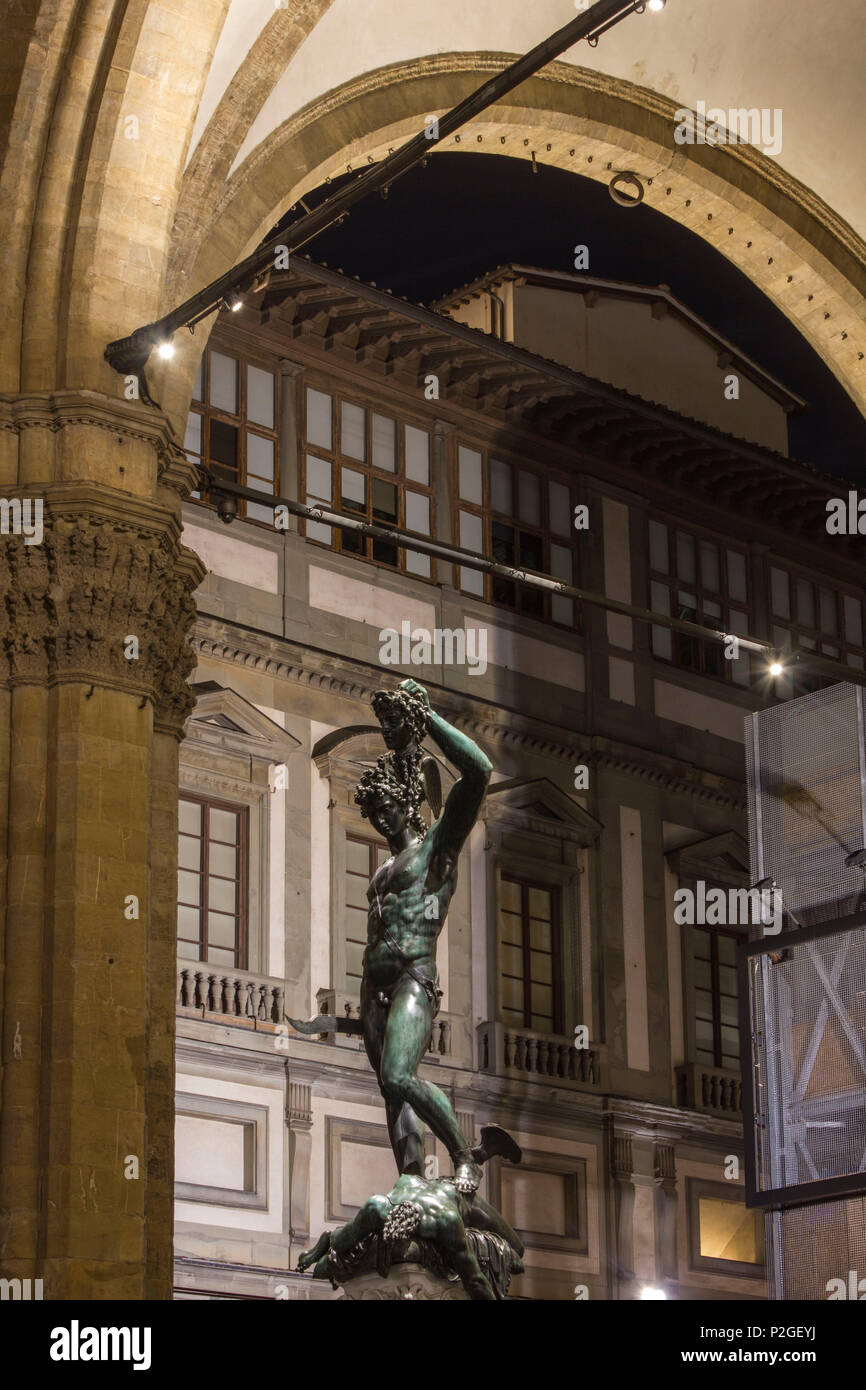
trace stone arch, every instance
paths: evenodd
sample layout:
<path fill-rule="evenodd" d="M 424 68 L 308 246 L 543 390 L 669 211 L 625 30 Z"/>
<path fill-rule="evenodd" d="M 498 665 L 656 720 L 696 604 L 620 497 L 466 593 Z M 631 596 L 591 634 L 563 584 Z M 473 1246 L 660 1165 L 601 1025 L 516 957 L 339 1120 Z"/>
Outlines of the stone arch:
<path fill-rule="evenodd" d="M 188 274 L 198 249 L 194 233 L 200 205 L 226 179 L 251 125 L 281 74 L 333 0 L 310 0 L 302 9 L 277 9 L 260 32 L 227 87 L 196 144 L 184 174 L 172 235 L 174 262 L 170 272 L 177 276 Z"/>
<path fill-rule="evenodd" d="M 608 182 L 616 170 L 633 169 L 646 182 L 646 204 L 696 233 L 731 260 L 778 306 L 818 352 L 862 410 L 866 411 L 866 247 L 849 225 L 803 185 L 752 146 L 677 146 L 673 139 L 675 101 L 635 84 L 557 61 L 508 96 L 440 148 L 528 157 L 532 150 L 539 161 Z M 313 102 L 281 125 L 201 205 L 196 224 L 185 229 L 199 247 L 188 276 L 181 274 L 177 238 L 171 252 L 167 302 L 175 302 L 218 275 L 251 249 L 297 198 L 332 177 L 382 157 L 420 128 L 425 115 L 446 110 L 514 56 L 490 53 L 434 55 L 366 73 Z M 160 397 L 178 421 L 186 409 L 186 376 L 173 372 Z"/>
<path fill-rule="evenodd" d="M 101 358 L 107 338 L 121 335 L 159 313 L 165 263 L 185 158 L 203 84 L 230 0 L 213 0 L 181 15 L 164 0 L 132 0 L 115 6 L 104 0 L 59 0 L 40 5 L 31 32 L 23 32 L 13 54 L 20 68 L 5 74 L 7 90 L 15 91 L 2 181 L 13 221 L 8 276 L 0 287 L 6 346 L 3 362 L 6 389 L 49 390 L 84 386 L 117 396 L 117 379 Z M 142 139 L 125 138 L 125 117 L 140 121 Z"/>

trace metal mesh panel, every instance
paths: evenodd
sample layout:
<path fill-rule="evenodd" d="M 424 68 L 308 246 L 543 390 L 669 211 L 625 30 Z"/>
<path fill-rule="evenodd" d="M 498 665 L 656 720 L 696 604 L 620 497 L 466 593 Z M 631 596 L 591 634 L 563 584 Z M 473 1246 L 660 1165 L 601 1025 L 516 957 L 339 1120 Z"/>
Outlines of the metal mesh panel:
<path fill-rule="evenodd" d="M 814 1301 L 835 1298 L 866 1297 L 866 1197 L 846 1197 L 841 1199 L 785 1209 L 767 1215 L 767 1245 L 772 1254 L 771 1298 Z"/>
<path fill-rule="evenodd" d="M 802 926 L 808 926 L 857 911 L 866 897 L 866 876 L 862 867 L 845 865 L 846 857 L 866 846 L 866 724 L 863 688 L 844 683 L 752 715 L 747 720 L 747 762 L 749 797 L 752 880 L 774 879 L 782 892 L 784 906 Z"/>
<path fill-rule="evenodd" d="M 747 965 L 748 1005 L 753 1048 L 751 1063 L 755 1187 L 758 1192 L 779 1191 L 803 1184 L 866 1175 L 866 927 L 829 931 L 825 936 L 792 945 L 790 936 L 778 938 L 778 950 L 765 950 L 750 956 Z"/>

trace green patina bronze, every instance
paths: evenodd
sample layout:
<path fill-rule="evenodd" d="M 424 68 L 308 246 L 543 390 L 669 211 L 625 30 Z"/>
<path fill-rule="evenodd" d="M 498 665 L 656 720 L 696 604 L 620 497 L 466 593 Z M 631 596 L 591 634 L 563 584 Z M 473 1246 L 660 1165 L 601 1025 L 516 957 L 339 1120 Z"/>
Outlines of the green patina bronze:
<path fill-rule="evenodd" d="M 377 871 L 368 887 L 369 915 L 361 990 L 361 1014 L 359 1027 L 385 1102 L 388 1132 L 400 1176 L 391 1194 L 372 1196 L 349 1225 L 326 1235 L 299 1260 L 299 1270 L 315 1265 L 314 1274 L 339 1283 L 360 1269 L 388 1267 L 398 1241 L 406 1259 L 407 1241 L 424 1264 L 459 1277 L 472 1298 L 503 1298 L 511 1272 L 521 1267 L 522 1243 L 503 1217 L 478 1194 L 482 1163 L 495 1153 L 519 1162 L 520 1150 L 505 1132 L 491 1125 L 482 1132 L 482 1145 L 472 1149 L 444 1092 L 418 1075 L 441 999 L 435 949 L 456 887 L 458 858 L 481 808 L 493 766 L 474 742 L 432 710 L 426 690 L 414 680 L 405 680 L 395 692 L 378 692 L 372 701 L 388 750 L 361 779 L 355 798 L 363 814 L 388 843 L 392 855 Z M 430 1182 L 423 1177 L 425 1124 L 451 1155 L 454 1177 Z M 438 772 L 433 759 L 423 757 L 420 746 L 427 733 L 460 774 L 441 811 Z M 307 1023 L 289 1020 L 303 1032 L 319 1032 L 339 1028 L 337 1020 L 323 1015 Z M 437 817 L 428 830 L 420 810 L 426 797 Z"/>

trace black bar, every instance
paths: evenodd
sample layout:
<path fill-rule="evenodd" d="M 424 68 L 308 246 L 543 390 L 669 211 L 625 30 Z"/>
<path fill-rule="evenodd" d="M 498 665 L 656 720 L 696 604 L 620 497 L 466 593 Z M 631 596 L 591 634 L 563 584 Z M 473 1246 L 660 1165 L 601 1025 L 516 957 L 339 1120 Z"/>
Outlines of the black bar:
<path fill-rule="evenodd" d="M 177 329 L 219 307 L 229 293 L 248 286 L 273 263 L 275 247 L 297 250 L 340 218 L 364 196 L 389 185 L 428 155 L 431 148 L 576 43 L 642 7 L 641 0 L 598 0 L 586 13 L 574 19 L 476 90 L 439 119 L 438 134 L 435 139 L 422 132 L 327 201 L 297 221 L 283 233 L 269 240 L 230 270 L 154 323 L 135 329 L 131 335 L 108 344 L 103 355 L 116 372 L 140 376 L 140 394 L 146 403 L 155 404 L 148 393 L 144 369 L 155 344 L 171 336 Z"/>

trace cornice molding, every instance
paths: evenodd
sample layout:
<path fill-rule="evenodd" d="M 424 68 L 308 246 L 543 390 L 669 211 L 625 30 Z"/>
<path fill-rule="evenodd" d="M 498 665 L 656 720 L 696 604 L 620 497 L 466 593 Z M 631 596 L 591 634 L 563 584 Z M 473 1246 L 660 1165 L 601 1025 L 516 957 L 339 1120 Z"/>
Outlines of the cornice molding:
<path fill-rule="evenodd" d="M 138 403 L 88 390 L 59 390 L 40 392 L 27 392 L 0 396 L 0 429 L 20 436 L 29 429 L 45 429 L 53 433 L 72 428 L 96 428 L 112 434 L 119 439 L 132 439 L 155 450 L 158 482 L 185 500 L 196 485 L 197 471 L 179 446 L 168 418 L 161 412 Z"/>
<path fill-rule="evenodd" d="M 497 710 L 489 704 L 467 710 L 467 699 L 445 691 L 435 691 L 433 698 L 441 712 L 489 751 L 499 746 L 514 748 L 533 755 L 601 767 L 706 803 L 745 813 L 746 795 L 743 783 L 675 761 L 662 754 L 649 753 L 609 740 L 576 732 L 572 736 L 506 710 Z M 199 614 L 191 641 L 200 656 L 240 666 L 369 706 L 373 692 L 383 687 L 381 673 L 343 657 L 327 654 L 280 637 L 244 631 L 209 615 Z"/>

